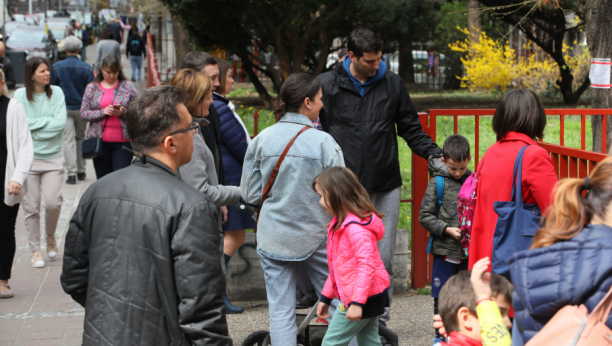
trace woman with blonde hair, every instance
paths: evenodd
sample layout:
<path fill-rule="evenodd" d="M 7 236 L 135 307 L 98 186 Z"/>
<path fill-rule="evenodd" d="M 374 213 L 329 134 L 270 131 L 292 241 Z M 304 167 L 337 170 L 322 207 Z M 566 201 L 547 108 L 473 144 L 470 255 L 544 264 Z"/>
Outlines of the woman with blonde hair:
<path fill-rule="evenodd" d="M 609 290 L 612 284 L 612 157 L 608 157 L 597 165 L 585 179 L 566 179 L 559 182 L 556 188 L 552 206 L 547 215 L 544 226 L 536 232 L 531 249 L 519 252 L 510 258 L 510 271 L 515 290 L 513 297 L 515 316 L 515 328 L 513 332 L 513 345 L 524 345 L 562 308 L 567 305 L 578 306 L 584 304 L 591 312 Z M 612 329 L 612 314 L 607 319 L 606 325 Z"/>
<path fill-rule="evenodd" d="M 194 150 L 191 162 L 179 168 L 178 172 L 185 183 L 206 195 L 219 209 L 219 232 L 222 233 L 221 225 L 227 215 L 226 206 L 237 204 L 241 197 L 239 187 L 219 185 L 215 161 L 212 153 L 207 146 L 201 134 L 201 127 L 210 124 L 206 117 L 209 113 L 209 108 L 213 101 L 212 91 L 213 85 L 211 80 L 203 73 L 188 69 L 182 69 L 173 76 L 170 85 L 177 86 L 183 88 L 187 96 L 185 101 L 185 105 L 192 116 L 193 122 L 192 127 L 198 130 L 193 139 Z M 236 309 L 229 301 L 225 293 L 223 297 L 226 305 L 226 312 L 231 313 Z M 223 240 L 220 244 L 221 254 L 223 251 Z"/>
<path fill-rule="evenodd" d="M 33 146 L 27 118 L 24 108 L 17 100 L 8 98 L 4 74 L 0 68 L 0 86 L 2 90 L 0 97 L 0 181 L 4 181 L 4 200 L 0 204 L 0 298 L 9 298 L 13 297 L 8 281 L 11 276 L 11 270 L 16 249 L 15 232 L 15 227 L 19 206 L 27 190 L 27 177 L 33 162 L 34 156 Z"/>

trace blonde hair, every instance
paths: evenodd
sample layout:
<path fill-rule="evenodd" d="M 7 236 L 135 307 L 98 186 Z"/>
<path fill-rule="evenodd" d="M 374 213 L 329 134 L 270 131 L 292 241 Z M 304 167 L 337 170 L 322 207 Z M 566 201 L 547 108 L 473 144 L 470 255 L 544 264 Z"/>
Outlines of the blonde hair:
<path fill-rule="evenodd" d="M 192 116 L 198 116 L 195 111 L 205 96 L 212 92 L 213 84 L 209 77 L 205 74 L 191 69 L 181 69 L 173 76 L 170 82 L 170 85 L 179 87 L 183 89 L 186 95 L 185 105 Z"/>
<path fill-rule="evenodd" d="M 536 232 L 532 248 L 540 248 L 549 246 L 559 242 L 573 238 L 583 230 L 585 224 L 590 224 L 595 217 L 602 219 L 606 217 L 608 206 L 612 200 L 612 157 L 608 157 L 595 166 L 587 179 L 565 179 L 559 182 L 555 190 L 553 203 L 545 220 L 545 226 Z"/>
<path fill-rule="evenodd" d="M 6 83 L 0 92 L 3 95 L 7 97 L 9 96 L 8 93 L 8 89 Z M 5 77 L 4 73 L 2 69 L 0 69 L 0 84 L 3 81 L 5 81 Z"/>

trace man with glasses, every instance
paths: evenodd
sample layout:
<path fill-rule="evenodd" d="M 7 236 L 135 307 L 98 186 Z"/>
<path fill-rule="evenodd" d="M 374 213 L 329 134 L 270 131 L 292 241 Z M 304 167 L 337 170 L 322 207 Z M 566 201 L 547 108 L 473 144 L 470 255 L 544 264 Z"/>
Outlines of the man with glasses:
<path fill-rule="evenodd" d="M 83 345 L 233 345 L 228 333 L 222 297 L 225 283 L 220 261 L 218 222 L 220 215 L 208 198 L 180 180 L 177 174 L 179 168 L 191 161 L 193 150 L 193 137 L 199 130 L 184 104 L 184 95 L 180 88 L 172 86 L 161 86 L 145 90 L 130 104 L 126 117 L 127 129 L 137 158 L 131 166 L 104 177 L 91 185 L 84 194 L 72 219 L 67 234 L 61 282 L 63 289 L 85 308 Z"/>

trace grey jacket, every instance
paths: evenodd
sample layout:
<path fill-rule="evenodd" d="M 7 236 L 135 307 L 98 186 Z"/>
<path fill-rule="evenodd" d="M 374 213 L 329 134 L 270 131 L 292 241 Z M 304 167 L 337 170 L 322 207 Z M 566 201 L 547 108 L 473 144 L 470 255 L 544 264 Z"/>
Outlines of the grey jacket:
<path fill-rule="evenodd" d="M 200 345 L 233 345 L 228 332 L 222 297 L 225 281 L 219 259 L 221 255 L 219 248 L 220 235 L 215 225 L 219 216 L 214 206 L 207 198 L 178 179 L 168 167 L 153 158 L 140 156 L 131 166 L 108 175 L 92 184 L 83 195 L 71 220 L 66 240 L 61 282 L 63 289 L 85 308 L 83 345 L 171 345 L 175 346 Z"/>
<path fill-rule="evenodd" d="M 257 237 L 258 245 L 257 249 L 260 254 L 275 260 L 298 261 L 308 258 L 327 237 L 327 225 L 331 219 L 319 205 L 319 197 L 311 186 L 313 179 L 326 168 L 334 166 L 344 166 L 344 160 L 341 149 L 331 135 L 313 128 L 302 133 L 293 144 L 281 165 L 274 184 L 260 212 Z M 305 126 L 313 127 L 312 123 L 306 116 L 295 113 L 286 113 L 278 123 L 264 130 L 250 143 L 245 156 L 241 184 L 242 197 L 248 204 L 257 205 L 261 204 L 262 192 L 281 154 L 291 139 Z"/>
<path fill-rule="evenodd" d="M 110 39 L 100 40 L 97 45 L 96 60 L 94 67 L 94 71 L 97 71 L 103 58 L 109 54 L 115 54 L 120 62 L 121 60 L 121 55 L 120 46 L 118 42 L 114 40 Z"/>
<path fill-rule="evenodd" d="M 179 176 L 185 183 L 201 192 L 205 195 L 218 207 L 237 204 L 241 198 L 240 188 L 233 186 L 224 186 L 219 184 L 212 153 L 199 133 L 193 136 L 194 151 L 191 162 L 179 168 Z M 194 122 L 199 119 L 193 118 Z"/>

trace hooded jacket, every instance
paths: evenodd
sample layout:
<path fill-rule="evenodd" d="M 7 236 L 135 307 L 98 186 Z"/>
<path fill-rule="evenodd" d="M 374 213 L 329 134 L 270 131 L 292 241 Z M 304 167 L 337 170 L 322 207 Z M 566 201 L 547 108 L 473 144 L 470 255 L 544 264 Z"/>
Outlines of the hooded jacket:
<path fill-rule="evenodd" d="M 515 323 L 526 344 L 561 308 L 567 305 L 585 305 L 590 313 L 607 293 L 612 285 L 612 228 L 604 225 L 586 225 L 584 229 L 573 238 L 547 247 L 518 252 L 509 259 L 511 275 L 515 290 L 513 294 L 513 305 L 515 313 Z M 612 329 L 612 315 L 607 318 L 606 325 Z"/>
<path fill-rule="evenodd" d="M 61 280 L 62 288 L 86 309 L 82 345 L 138 345 L 168 345 L 177 346 L 200 345 L 232 346 L 228 331 L 222 296 L 225 288 L 225 280 L 220 263 L 221 253 L 219 249 L 220 236 L 217 226 L 219 216 L 214 205 L 201 193 L 185 184 L 164 164 L 150 157 L 140 156 L 131 166 L 112 173 L 92 184 L 83 195 L 70 222 L 66 240 Z"/>
<path fill-rule="evenodd" d="M 398 155 L 398 145 L 397 136 L 403 137 L 415 154 L 427 159 L 431 154 L 441 154 L 442 150 L 436 144 L 422 129 L 418 115 L 413 106 L 404 82 L 398 75 L 388 70 L 379 79 L 367 80 L 363 85 L 363 96 L 354 83 L 343 64 L 336 64 L 335 69 L 318 77 L 322 83 L 323 101 L 324 105 L 319 114 L 322 129 L 331 135 L 344 151 L 346 167 L 355 173 L 364 187 L 370 193 L 390 191 L 402 185 Z"/>
<path fill-rule="evenodd" d="M 363 306 L 362 318 L 368 318 L 381 315 L 384 311 L 384 307 L 389 305 L 387 290 L 390 285 L 390 280 L 379 253 L 377 242 L 383 238 L 385 230 L 382 220 L 374 214 L 362 220 L 353 213 L 349 213 L 339 229 L 333 232 L 338 217 L 334 217 L 329 225 L 327 251 L 329 271 L 329 275 L 323 288 L 321 301 L 328 304 L 335 298 L 339 298 L 347 307 L 354 303 Z"/>
<path fill-rule="evenodd" d="M 451 175 L 443 164 L 437 167 L 435 162 L 442 163 L 435 157 L 430 157 L 428 165 L 429 172 L 432 178 L 429 183 L 424 196 L 419 215 L 419 221 L 423 227 L 429 231 L 434 237 L 431 253 L 433 255 L 448 256 L 452 258 L 461 259 L 466 258 L 461 247 L 460 241 L 445 232 L 447 227 L 460 227 L 458 211 L 458 194 L 463 184 L 472 172 L 468 169 L 464 175 L 458 180 Z M 436 212 L 438 200 L 437 193 L 436 176 L 443 176 L 445 181 L 441 207 L 437 215 Z"/>

